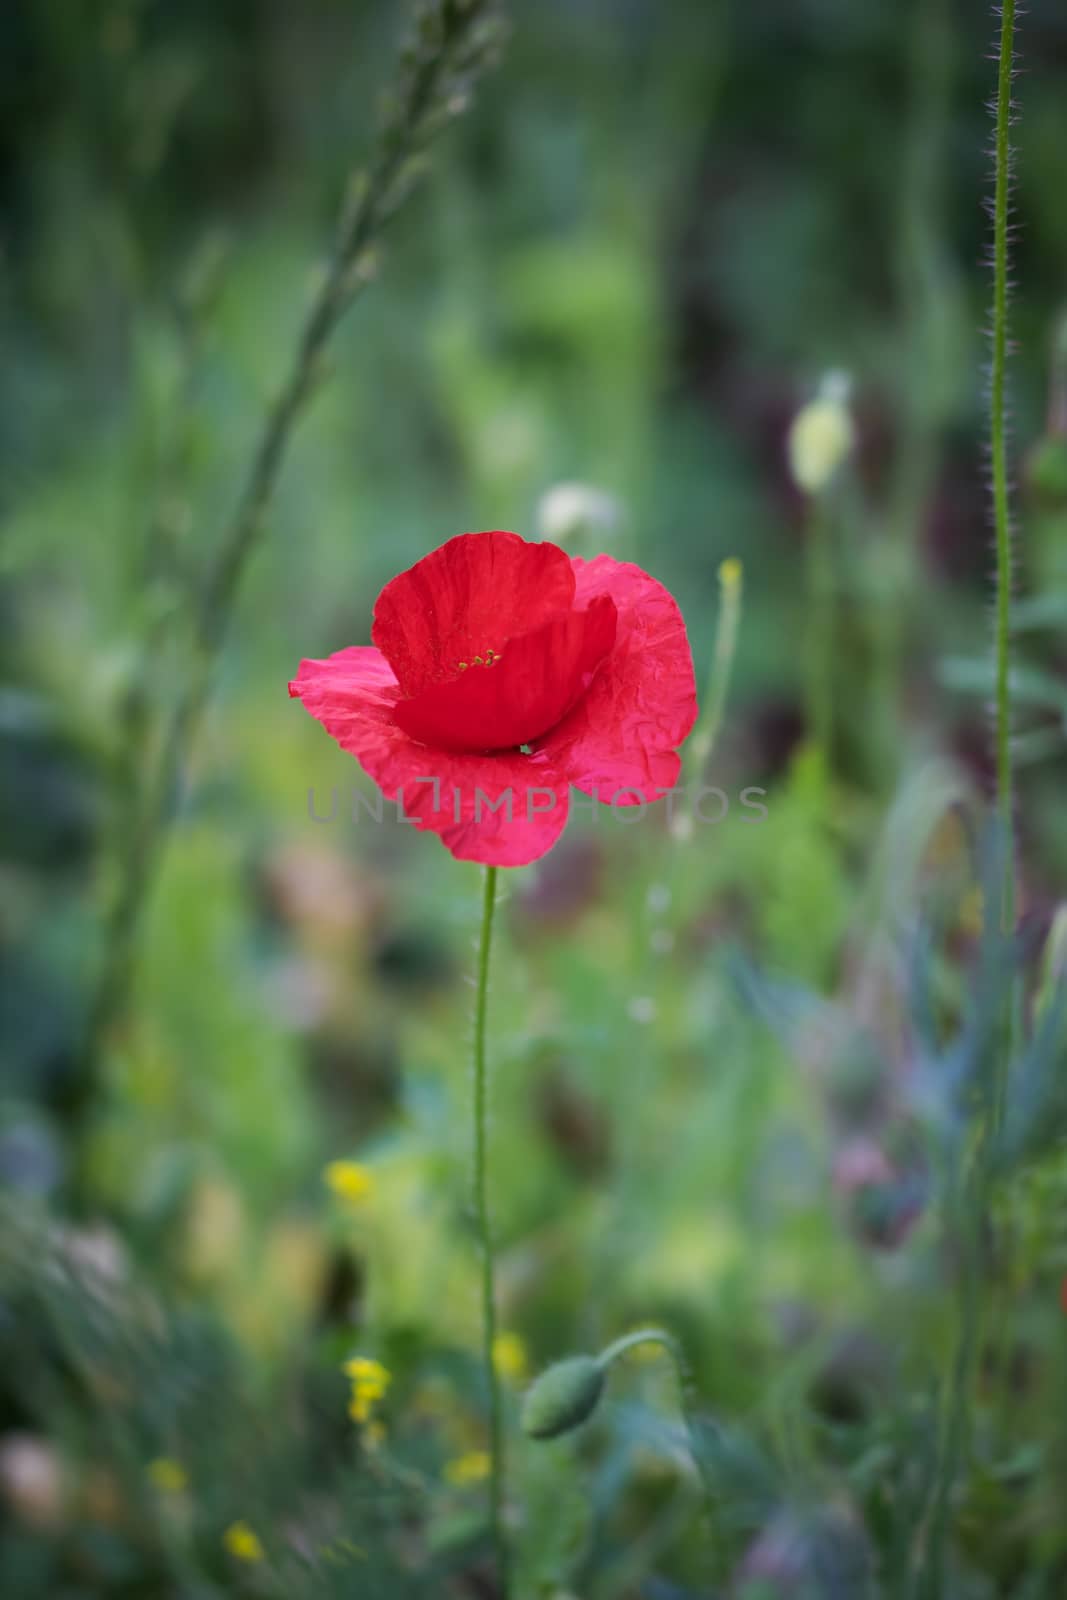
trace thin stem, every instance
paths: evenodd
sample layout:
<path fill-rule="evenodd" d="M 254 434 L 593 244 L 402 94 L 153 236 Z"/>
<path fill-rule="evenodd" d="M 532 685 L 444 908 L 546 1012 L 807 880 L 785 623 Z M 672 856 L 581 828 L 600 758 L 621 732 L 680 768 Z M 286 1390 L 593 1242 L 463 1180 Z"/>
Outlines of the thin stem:
<path fill-rule="evenodd" d="M 720 602 L 714 650 L 704 699 L 701 720 L 687 747 L 686 778 L 700 780 L 714 751 L 722 723 L 731 680 L 741 618 L 743 583 L 743 569 L 740 561 L 729 557 L 719 568 Z"/>
<path fill-rule="evenodd" d="M 999 904 L 992 909 L 1002 933 L 1010 938 L 1015 925 L 1014 818 L 1010 684 L 1012 561 L 1005 402 L 1008 325 L 1008 226 L 1011 102 L 1014 52 L 1015 0 L 1002 0 L 996 108 L 991 392 L 990 397 L 990 433 L 996 562 L 995 658 L 996 662 L 995 723 L 997 847 L 1003 854 Z M 981 1343 L 981 1296 L 984 1280 L 983 1220 L 989 1215 L 992 1143 L 1003 1118 L 1018 1009 L 1013 998 L 999 1044 L 988 1124 L 973 1157 L 974 1168 L 967 1182 L 956 1182 L 957 1218 L 963 1254 L 961 1323 L 946 1397 L 942 1437 L 934 1482 L 922 1594 L 933 1599 L 945 1592 L 951 1499 L 958 1472 L 968 1456 L 971 1402 Z"/>
<path fill-rule="evenodd" d="M 807 722 L 808 736 L 822 753 L 826 764 L 830 767 L 833 732 L 833 691 L 834 573 L 831 519 L 828 494 L 818 493 L 810 498 L 808 524 L 808 599 Z"/>
<path fill-rule="evenodd" d="M 1012 536 L 1007 454 L 1006 391 L 1009 298 L 1008 263 L 1008 221 L 1011 175 L 1010 141 L 1016 0 L 1002 0 L 997 93 L 996 101 L 992 345 L 990 400 L 990 442 L 997 581 L 995 623 L 996 687 L 996 782 L 997 848 L 1001 853 L 999 906 L 994 893 L 986 916 L 996 916 L 1001 933 L 1009 940 L 1014 936 L 1017 914 L 1014 818 L 1014 758 L 1011 723 Z M 1023 1029 L 1023 985 L 1017 972 L 1003 1021 L 993 1076 L 987 1131 L 979 1156 L 982 1189 L 988 1191 L 988 1153 L 1003 1123 L 1009 1092 L 1011 1066 Z M 1009 1322 L 1005 1283 L 995 1280 L 992 1292 L 999 1314 L 994 1325 L 997 1364 L 1003 1367 Z M 997 1251 L 1005 1262 L 1012 1258 L 1011 1221 L 1006 1217 Z M 980 1215 L 987 1214 L 986 1193 L 981 1194 Z M 971 1367 L 977 1360 L 977 1349 L 970 1352 Z"/>
<path fill-rule="evenodd" d="M 967 1453 L 970 1431 L 971 1399 L 980 1340 L 980 1300 L 982 1265 L 981 1220 L 986 1214 L 988 1195 L 984 1179 L 985 1154 L 979 1151 L 972 1181 L 963 1183 L 957 1211 L 957 1236 L 961 1251 L 960 1271 L 962 1292 L 955 1354 L 942 1414 L 941 1433 L 927 1531 L 927 1553 L 919 1593 L 923 1600 L 936 1600 L 946 1592 L 949 1526 L 952 1494 L 961 1461 Z"/>
<path fill-rule="evenodd" d="M 1008 480 L 1005 395 L 1008 333 L 1008 221 L 1011 161 L 1010 134 L 1014 50 L 1015 0 L 1002 0 L 1000 46 L 996 111 L 992 343 L 990 431 L 997 584 L 995 623 L 996 676 L 996 805 L 1006 853 L 1000 915 L 1003 931 L 1011 932 L 1015 915 L 1013 783 L 1011 736 L 1010 666 L 1012 583 L 1011 527 Z"/>
<path fill-rule="evenodd" d="M 76 1110 L 92 1095 L 95 1060 L 109 1028 L 126 1006 L 141 918 L 158 872 L 184 760 L 202 716 L 244 572 L 263 535 L 265 519 L 295 428 L 322 374 L 323 359 L 332 334 L 372 274 L 365 270 L 369 252 L 408 193 L 415 172 L 414 159 L 451 113 L 450 84 L 456 83 L 455 105 L 465 104 L 465 86 L 490 53 L 490 35 L 482 33 L 492 14 L 491 0 L 458 5 L 454 0 L 440 0 L 436 5 L 416 5 L 412 31 L 403 52 L 391 106 L 366 173 L 351 185 L 340 218 L 332 255 L 303 323 L 286 378 L 266 416 L 241 490 L 194 610 L 194 642 L 189 669 L 162 723 L 157 758 L 149 775 L 119 865 L 119 879 L 105 930 L 103 964 L 91 1003 L 81 1070 L 70 1097 Z"/>
<path fill-rule="evenodd" d="M 486 1050 L 487 1003 L 491 945 L 498 869 L 494 866 L 485 867 L 483 908 L 477 971 L 473 1050 L 473 1204 L 482 1257 L 481 1286 L 483 1359 L 489 1404 L 490 1460 L 490 1519 L 501 1592 L 506 1600 L 508 1567 L 503 1515 L 505 1484 L 505 1463 L 502 1402 L 494 1355 L 497 1332 L 494 1272 L 494 1254 L 488 1192 L 488 1077 Z"/>

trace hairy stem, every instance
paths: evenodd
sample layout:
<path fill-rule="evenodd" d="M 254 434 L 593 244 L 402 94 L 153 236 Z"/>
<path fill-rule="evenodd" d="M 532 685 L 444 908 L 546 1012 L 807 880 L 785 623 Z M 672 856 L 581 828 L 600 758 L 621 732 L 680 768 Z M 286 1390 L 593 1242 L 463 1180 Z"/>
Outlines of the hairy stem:
<path fill-rule="evenodd" d="M 1003 0 L 996 104 L 992 344 L 990 407 L 990 434 L 996 561 L 995 649 L 996 657 L 996 807 L 1005 853 L 1004 878 L 999 912 L 1002 929 L 1010 933 L 1015 917 L 1013 778 L 1011 737 L 1010 664 L 1012 584 L 1012 549 L 1007 458 L 1006 408 L 1006 371 L 1008 344 L 1008 221 L 1011 159 L 1010 136 L 1014 50 L 1015 0 Z"/>
<path fill-rule="evenodd" d="M 488 1080 L 486 1033 L 489 969 L 498 869 L 494 866 L 485 867 L 483 907 L 476 982 L 473 1053 L 473 1205 L 482 1258 L 481 1281 L 483 1358 L 489 1405 L 490 1461 L 490 1520 L 502 1596 L 507 1594 L 507 1549 L 503 1519 L 505 1471 L 502 1402 L 495 1361 L 496 1321 L 494 1254 L 488 1190 Z"/>
<path fill-rule="evenodd" d="M 992 349 L 990 404 L 990 433 L 996 562 L 995 658 L 996 666 L 995 725 L 997 841 L 999 890 L 987 912 L 1009 938 L 1015 925 L 1015 884 L 1010 682 L 1012 555 L 1006 436 L 1006 371 L 1008 331 L 1008 213 L 1010 182 L 1010 128 L 1016 0 L 1002 0 L 994 150 L 995 158 Z M 1018 1008 L 1013 1000 L 997 1053 L 988 1122 L 973 1158 L 973 1173 L 957 1189 L 957 1226 L 963 1251 L 961 1320 L 943 1414 L 942 1441 L 936 1466 L 921 1594 L 932 1600 L 946 1592 L 951 1501 L 958 1474 L 969 1453 L 969 1419 L 981 1345 L 980 1325 L 985 1271 L 982 1225 L 989 1212 L 993 1143 L 1003 1118 Z"/>

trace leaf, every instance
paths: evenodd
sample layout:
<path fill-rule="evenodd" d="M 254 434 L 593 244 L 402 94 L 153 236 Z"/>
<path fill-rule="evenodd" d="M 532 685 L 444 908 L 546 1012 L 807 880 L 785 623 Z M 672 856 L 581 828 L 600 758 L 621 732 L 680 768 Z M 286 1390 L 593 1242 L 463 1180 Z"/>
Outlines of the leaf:
<path fill-rule="evenodd" d="M 995 1155 L 997 1166 L 1003 1171 L 1010 1170 L 1025 1158 L 1032 1158 L 1067 1137 L 1067 1084 L 1064 1069 L 1067 1064 L 1067 983 L 1061 983 L 1057 991 L 1045 1005 L 1035 1031 L 1013 1073 L 1005 1126 L 998 1140 Z"/>

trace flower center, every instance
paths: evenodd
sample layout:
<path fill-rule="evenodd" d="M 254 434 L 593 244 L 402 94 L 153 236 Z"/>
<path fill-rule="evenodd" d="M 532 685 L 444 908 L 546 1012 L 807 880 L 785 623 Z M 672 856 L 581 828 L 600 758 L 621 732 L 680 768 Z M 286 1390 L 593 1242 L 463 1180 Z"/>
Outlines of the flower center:
<path fill-rule="evenodd" d="M 476 655 L 469 661 L 460 661 L 457 665 L 457 670 L 462 672 L 473 666 L 491 666 L 500 661 L 502 655 L 490 647 L 484 655 Z"/>

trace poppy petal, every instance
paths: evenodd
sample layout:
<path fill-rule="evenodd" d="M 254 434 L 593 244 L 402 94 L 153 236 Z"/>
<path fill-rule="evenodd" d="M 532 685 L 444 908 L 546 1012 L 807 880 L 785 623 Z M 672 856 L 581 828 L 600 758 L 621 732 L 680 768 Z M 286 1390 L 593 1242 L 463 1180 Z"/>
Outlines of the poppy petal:
<path fill-rule="evenodd" d="M 615 646 L 602 664 L 587 693 L 537 747 L 579 789 L 608 803 L 617 793 L 619 805 L 652 801 L 676 784 L 681 764 L 676 751 L 693 726 L 697 713 L 694 671 L 684 620 L 675 601 L 665 588 L 636 565 L 601 555 L 589 562 L 573 557 L 577 604 L 588 604 L 599 595 L 608 595 L 616 604 L 618 619 Z"/>
<path fill-rule="evenodd" d="M 584 610 L 564 612 L 537 629 L 510 640 L 497 660 L 471 662 L 457 678 L 431 685 L 416 696 L 398 703 L 395 714 L 398 725 L 414 738 L 431 747 L 456 751 L 504 751 L 531 742 L 556 725 L 591 683 L 595 671 L 612 649 L 616 632 L 616 608 L 609 596 L 599 595 Z"/>
<path fill-rule="evenodd" d="M 440 779 L 439 793 L 432 785 L 421 784 L 403 789 L 405 813 L 418 818 L 418 825 L 436 832 L 454 857 L 491 865 L 515 867 L 537 860 L 553 847 L 566 825 L 569 809 L 569 784 L 547 765 L 517 752 L 486 757 L 468 753 L 431 752 L 434 775 Z M 426 747 L 410 746 L 423 760 L 412 768 L 421 773 L 426 766 Z"/>
<path fill-rule="evenodd" d="M 392 667 L 405 696 L 413 697 L 431 684 L 455 677 L 460 663 L 491 651 L 500 656 L 507 641 L 536 629 L 556 615 L 572 608 L 576 580 L 569 557 L 557 546 L 547 543 L 531 543 L 506 530 L 459 534 L 390 581 L 377 598 L 371 636 Z"/>
<path fill-rule="evenodd" d="M 397 725 L 394 713 L 401 694 L 394 673 L 382 653 L 372 646 L 355 646 L 321 660 L 304 660 L 288 690 L 346 751 L 353 755 L 390 801 L 400 800 L 405 816 L 419 829 L 435 832 L 455 857 L 500 866 L 521 866 L 538 858 L 552 847 L 567 822 L 568 786 L 545 756 L 526 757 L 517 752 L 490 756 L 439 751 L 415 742 Z"/>

